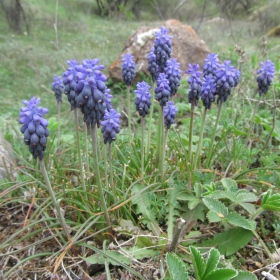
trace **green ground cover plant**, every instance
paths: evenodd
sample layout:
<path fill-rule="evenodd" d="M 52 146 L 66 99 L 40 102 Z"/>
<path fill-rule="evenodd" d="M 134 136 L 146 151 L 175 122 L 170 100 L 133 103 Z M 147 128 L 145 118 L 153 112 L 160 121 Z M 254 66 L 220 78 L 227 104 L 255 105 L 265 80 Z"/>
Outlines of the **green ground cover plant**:
<path fill-rule="evenodd" d="M 2 279 L 20 279 L 26 277 L 45 279 L 88 277 L 95 278 L 101 272 L 108 279 L 213 279 L 260 279 L 261 275 L 279 278 L 279 249 L 280 174 L 279 80 L 279 59 L 272 50 L 276 47 L 264 39 L 257 39 L 261 47 L 246 52 L 239 47 L 216 47 L 215 52 L 206 57 L 203 69 L 194 63 L 182 74 L 176 61 L 169 60 L 173 43 L 165 28 L 156 34 L 154 49 L 148 57 L 152 77 L 144 77 L 144 81 L 133 83 L 134 65 L 132 56 L 125 56 L 122 64 L 124 83 L 117 85 L 107 79 L 106 65 L 113 60 L 111 46 L 102 48 L 87 45 L 91 38 L 84 39 L 84 34 L 77 34 L 77 49 L 67 50 L 67 39 L 73 40 L 75 29 L 59 39 L 60 29 L 54 29 L 46 35 L 54 37 L 53 49 L 39 50 L 35 59 L 29 60 L 27 46 L 31 40 L 39 48 L 39 40 L 32 38 L 1 38 L 7 45 L 1 43 L 5 67 L 0 74 L 7 80 L 2 86 L 7 97 L 2 105 L 1 123 L 5 137 L 11 144 L 17 161 L 16 176 L 0 181 L 1 224 L 4 234 L 0 247 Z M 106 33 L 116 31 L 118 27 L 104 26 L 102 19 L 88 19 L 88 23 L 94 23 L 98 26 L 92 35 L 92 42 L 106 40 Z M 9 54 L 20 46 L 15 55 L 20 66 L 16 70 Z M 124 42 L 128 31 L 118 33 Z M 122 109 L 125 103 L 129 108 L 127 115 Z M 55 14 L 63 19 L 63 10 Z M 18 214 L 20 222 L 14 219 Z"/>

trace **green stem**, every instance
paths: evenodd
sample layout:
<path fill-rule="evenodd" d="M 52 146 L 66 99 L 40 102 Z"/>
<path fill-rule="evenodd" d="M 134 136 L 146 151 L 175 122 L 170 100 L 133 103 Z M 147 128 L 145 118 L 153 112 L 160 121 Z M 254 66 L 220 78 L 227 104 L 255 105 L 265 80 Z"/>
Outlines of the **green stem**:
<path fill-rule="evenodd" d="M 96 186 L 97 184 L 100 200 L 102 209 L 104 212 L 107 225 L 109 228 L 110 235 L 109 236 L 110 239 L 113 243 L 113 236 L 111 224 L 108 211 L 105 200 L 101 182 L 100 175 L 98 160 L 97 151 L 97 127 L 96 125 L 91 129 L 92 137 L 92 146 L 94 163 L 94 167 L 96 182 Z"/>
<path fill-rule="evenodd" d="M 250 134 L 253 133 L 254 129 L 254 125 L 253 124 L 255 115 L 258 109 L 260 103 L 261 97 L 261 96 L 260 94 L 256 105 L 256 106 L 252 115 L 250 121 L 249 129 L 247 137 L 245 144 L 246 146 L 248 142 L 250 137 Z M 250 148 L 251 144 L 251 142 L 249 145 Z"/>
<path fill-rule="evenodd" d="M 57 138 L 58 140 L 57 145 L 58 161 L 60 160 L 60 122 L 61 106 L 61 102 L 58 102 L 58 127 Z"/>
<path fill-rule="evenodd" d="M 214 141 L 216 134 L 217 128 L 221 113 L 222 106 L 223 102 L 220 102 L 219 104 L 217 116 L 216 121 L 213 132 L 212 131 L 212 136 L 208 154 L 207 162 L 206 167 L 209 168 L 210 166 L 210 161 L 211 163 L 213 149 Z"/>
<path fill-rule="evenodd" d="M 86 191 L 84 175 L 82 162 L 81 155 L 81 149 L 80 144 L 79 131 L 78 114 L 78 108 L 75 108 L 74 111 L 75 120 L 76 138 L 77 149 L 79 164 L 81 180 L 82 180 L 82 186 L 84 191 Z"/>
<path fill-rule="evenodd" d="M 261 207 L 257 209 L 255 213 L 254 213 L 250 219 L 253 220 L 254 220 L 265 210 Z"/>
<path fill-rule="evenodd" d="M 60 209 L 60 206 L 55 197 L 55 195 L 52 189 L 49 178 L 48 177 L 44 162 L 43 160 L 39 160 L 40 165 L 42 173 L 43 174 L 46 186 L 51 198 L 53 205 L 54 206 L 59 220 L 64 232 L 68 239 L 70 239 L 71 238 L 69 232 L 68 232 L 66 223 Z"/>
<path fill-rule="evenodd" d="M 162 152 L 162 160 L 163 158 L 162 162 L 161 177 L 163 183 L 164 181 L 164 174 L 165 176 L 164 166 L 166 151 L 167 141 L 168 133 L 169 129 L 166 128 L 163 141 Z"/>
<path fill-rule="evenodd" d="M 141 138 L 142 136 L 141 141 L 141 177 L 144 177 L 144 168 L 145 152 L 145 145 L 144 141 L 145 125 L 145 118 L 143 117 L 141 117 L 141 127 L 142 133 Z"/>
<path fill-rule="evenodd" d="M 161 138 L 160 155 L 160 163 L 161 179 L 163 183 L 164 177 L 164 141 L 163 137 L 164 129 L 164 106 L 161 106 Z"/>
<path fill-rule="evenodd" d="M 163 132 L 162 131 L 162 111 L 160 108 L 159 113 L 158 119 L 157 134 L 157 139 L 156 146 L 157 144 L 156 151 L 156 166 L 158 167 L 160 163 L 161 158 L 162 136 Z"/>
<path fill-rule="evenodd" d="M 86 163 L 86 171 L 89 177 L 89 160 L 88 147 L 88 143 L 87 139 L 88 133 L 87 125 L 84 121 L 84 125 L 85 141 L 85 147 Z"/>
<path fill-rule="evenodd" d="M 252 230 L 252 232 L 257 239 L 258 241 L 262 246 L 267 255 L 272 262 L 273 263 L 274 261 L 271 257 L 271 253 L 268 248 L 264 242 L 255 230 Z"/>
<path fill-rule="evenodd" d="M 113 181 L 113 172 L 112 155 L 112 145 L 110 142 L 109 145 L 108 152 L 109 156 L 109 160 L 110 176 L 110 183 L 112 191 L 113 196 L 114 204 L 116 203 L 116 190 L 115 185 Z"/>
<path fill-rule="evenodd" d="M 109 189 L 108 176 L 107 160 L 107 155 L 106 144 L 103 145 L 104 159 L 104 167 L 105 183 L 107 191 Z"/>
<path fill-rule="evenodd" d="M 191 114 L 190 121 L 189 136 L 188 153 L 188 160 L 187 164 L 188 172 L 188 189 L 191 190 L 192 188 L 192 142 L 193 126 L 194 116 L 195 102 L 192 102 L 191 105 Z"/>
<path fill-rule="evenodd" d="M 203 139 L 204 127 L 206 118 L 207 110 L 205 106 L 204 109 L 202 120 L 200 131 L 199 137 L 198 146 L 195 159 L 194 168 L 200 168 L 201 162 L 198 163 L 198 160 L 201 155 L 201 151 Z"/>
<path fill-rule="evenodd" d="M 131 86 L 127 86 L 127 103 L 128 109 L 127 107 L 128 122 L 129 138 L 129 142 L 131 145 L 132 140 L 131 133 L 131 112 L 130 97 L 130 90 Z"/>
<path fill-rule="evenodd" d="M 152 94 L 151 100 L 151 104 L 149 117 L 148 130 L 147 146 L 146 150 L 147 156 L 148 157 L 150 150 L 151 133 L 152 122 L 154 109 L 155 91 L 154 93 L 155 83 L 154 81 L 151 88 L 151 96 Z"/>

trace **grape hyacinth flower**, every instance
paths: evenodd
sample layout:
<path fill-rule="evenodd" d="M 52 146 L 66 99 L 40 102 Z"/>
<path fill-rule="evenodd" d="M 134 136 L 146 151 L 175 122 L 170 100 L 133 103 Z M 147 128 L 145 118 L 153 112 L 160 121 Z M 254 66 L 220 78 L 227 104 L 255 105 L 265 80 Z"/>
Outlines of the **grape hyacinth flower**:
<path fill-rule="evenodd" d="M 177 58 L 173 58 L 168 60 L 167 61 L 167 65 L 165 69 L 165 73 L 169 81 L 169 85 L 171 90 L 170 93 L 170 97 L 174 96 L 177 92 L 178 89 L 180 85 L 181 73 L 180 67 L 180 63 L 177 62 Z"/>
<path fill-rule="evenodd" d="M 111 90 L 110 89 L 106 87 L 106 89 L 104 95 L 104 101 L 103 105 L 105 109 L 105 111 L 110 111 L 111 108 L 112 110 L 111 98 L 112 100 L 113 95 L 111 94 L 110 93 Z"/>
<path fill-rule="evenodd" d="M 217 70 L 216 83 L 216 93 L 218 96 L 217 103 L 222 103 L 226 101 L 231 92 L 231 88 L 235 86 L 236 70 L 231 64 L 231 61 L 225 60 L 221 65 L 220 69 Z"/>
<path fill-rule="evenodd" d="M 202 74 L 202 72 L 197 70 L 199 69 L 199 64 L 187 64 L 189 65 L 189 69 L 184 72 L 189 75 L 191 76 L 187 80 L 189 84 L 189 91 L 188 95 L 189 103 L 193 103 L 196 105 L 200 95 L 202 83 L 200 79 L 200 77 Z"/>
<path fill-rule="evenodd" d="M 257 69 L 257 80 L 259 93 L 260 95 L 265 94 L 267 93 L 268 89 L 272 82 L 272 80 L 274 76 L 275 70 L 275 66 L 273 62 L 269 60 L 265 61 L 267 62 L 262 62 L 260 63 L 261 67 L 258 71 Z"/>
<path fill-rule="evenodd" d="M 100 126 L 100 122 L 103 118 L 105 109 L 104 103 L 105 99 L 105 93 L 107 89 L 105 82 L 107 78 L 100 70 L 105 66 L 97 64 L 101 61 L 96 58 L 89 60 L 83 60 L 82 65 L 76 68 L 78 72 L 77 76 L 79 80 L 76 89 L 79 94 L 76 100 L 78 105 L 81 109 L 81 111 L 84 115 L 84 121 L 88 125 L 94 127 L 95 125 Z"/>
<path fill-rule="evenodd" d="M 117 135 L 120 131 L 120 117 L 121 115 L 114 109 L 110 109 L 110 111 L 106 111 L 104 117 L 103 121 L 101 121 L 101 127 L 102 125 L 101 131 L 103 135 L 104 143 L 111 143 L 116 140 L 116 137 Z"/>
<path fill-rule="evenodd" d="M 220 65 L 217 54 L 211 53 L 213 54 L 208 54 L 206 59 L 204 61 L 203 76 L 213 75 L 211 76 L 216 77 L 216 72 Z"/>
<path fill-rule="evenodd" d="M 161 27 L 159 32 L 156 32 L 155 34 L 154 49 L 154 53 L 156 57 L 156 62 L 159 67 L 159 73 L 163 73 L 166 66 L 166 63 L 168 59 L 169 59 L 171 55 L 172 49 L 171 36 L 167 35 L 168 31 L 168 29 Z"/>
<path fill-rule="evenodd" d="M 130 54 L 124 54 L 124 56 L 122 59 L 122 77 L 124 81 L 127 86 L 131 86 L 132 84 L 132 82 L 135 76 L 135 64 L 133 60 L 134 57 Z"/>
<path fill-rule="evenodd" d="M 79 63 L 75 59 L 67 61 L 69 67 L 63 74 L 63 82 L 65 87 L 64 88 L 64 92 L 67 96 L 68 100 L 69 101 L 71 106 L 71 110 L 72 110 L 78 107 L 76 100 L 77 93 L 76 92 L 76 85 L 77 81 L 76 76 L 76 66 L 78 66 L 80 64 Z"/>
<path fill-rule="evenodd" d="M 216 101 L 214 96 L 216 91 L 215 79 L 212 75 L 208 75 L 208 76 L 203 77 L 203 80 L 201 92 L 201 99 L 206 109 L 210 109 L 212 102 Z"/>
<path fill-rule="evenodd" d="M 160 73 L 158 78 L 157 81 L 157 86 L 155 89 L 156 96 L 156 100 L 159 101 L 161 107 L 165 106 L 169 99 L 171 90 L 169 84 L 169 82 L 165 73 Z"/>
<path fill-rule="evenodd" d="M 233 87 L 235 87 L 239 84 L 241 75 L 240 71 L 237 69 L 235 69 L 235 74 L 233 80 L 234 78 L 234 83 Z"/>
<path fill-rule="evenodd" d="M 159 67 L 156 62 L 156 56 L 154 52 L 154 47 L 152 47 L 151 51 L 148 56 L 148 70 L 152 77 L 152 81 L 155 82 L 157 80 L 159 72 Z"/>
<path fill-rule="evenodd" d="M 169 128 L 170 130 L 171 125 L 175 123 L 176 114 L 178 110 L 176 106 L 175 107 L 174 102 L 169 101 L 165 107 L 164 108 L 164 123 L 168 130 Z"/>
<path fill-rule="evenodd" d="M 47 127 L 49 122 L 43 118 L 42 115 L 47 114 L 48 110 L 47 108 L 39 107 L 38 106 L 40 102 L 40 98 L 33 97 L 28 101 L 23 99 L 23 103 L 27 106 L 20 109 L 20 117 L 19 121 L 22 125 L 21 127 L 21 131 L 24 135 L 24 140 L 25 144 L 29 146 L 29 151 L 33 156 L 35 160 L 38 157 L 41 161 L 44 156 L 44 152 L 46 148 L 47 138 L 49 135 L 49 131 Z"/>
<path fill-rule="evenodd" d="M 62 94 L 64 86 L 63 85 L 63 81 L 61 76 L 54 76 L 52 85 L 52 89 L 55 95 L 57 102 L 57 103 L 62 102 Z"/>
<path fill-rule="evenodd" d="M 139 113 L 140 116 L 145 117 L 149 112 L 149 111 L 151 104 L 151 95 L 149 91 L 150 87 L 144 80 L 143 82 L 141 82 L 137 83 L 137 89 L 133 91 L 136 95 L 135 101 L 136 109 Z"/>

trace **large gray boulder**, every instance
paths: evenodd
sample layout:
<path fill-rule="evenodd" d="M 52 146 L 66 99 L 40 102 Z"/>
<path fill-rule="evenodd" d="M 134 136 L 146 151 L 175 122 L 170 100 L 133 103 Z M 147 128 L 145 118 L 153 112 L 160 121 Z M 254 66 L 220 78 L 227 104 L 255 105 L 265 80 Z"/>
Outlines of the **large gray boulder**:
<path fill-rule="evenodd" d="M 202 68 L 206 55 L 211 52 L 203 40 L 201 40 L 194 29 L 189 25 L 183 24 L 178 20 L 167 20 L 162 26 L 168 28 L 172 39 L 172 53 L 171 57 L 177 58 L 181 65 L 182 75 L 188 67 L 188 63 L 198 63 Z M 148 55 L 151 51 L 151 47 L 154 45 L 155 33 L 160 30 L 160 26 L 156 27 L 151 27 L 143 26 L 138 29 L 126 42 L 122 52 L 116 60 L 112 64 L 109 69 L 110 76 L 115 82 L 119 82 L 122 80 L 121 71 L 122 71 L 121 60 L 125 53 L 133 54 L 136 65 L 136 70 L 138 74 L 141 73 L 149 74 L 147 70 L 148 64 Z"/>

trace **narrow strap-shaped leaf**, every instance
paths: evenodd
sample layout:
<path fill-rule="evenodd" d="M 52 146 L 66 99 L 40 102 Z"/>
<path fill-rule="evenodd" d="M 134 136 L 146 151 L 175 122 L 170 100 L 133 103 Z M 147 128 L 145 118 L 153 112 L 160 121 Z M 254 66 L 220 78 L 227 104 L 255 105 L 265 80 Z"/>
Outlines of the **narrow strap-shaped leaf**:
<path fill-rule="evenodd" d="M 196 280 L 202 280 L 202 277 L 204 273 L 206 266 L 204 262 L 203 258 L 197 248 L 193 246 L 190 246 L 191 256 L 193 265 L 196 278 Z"/>

